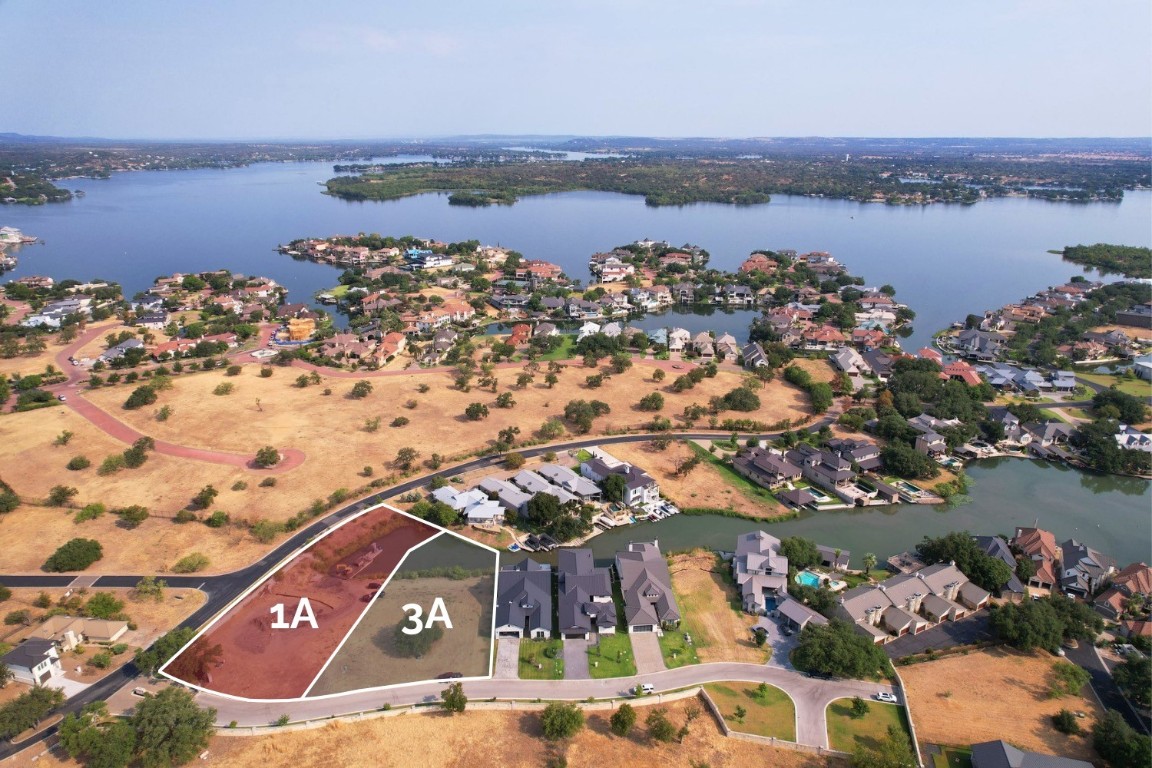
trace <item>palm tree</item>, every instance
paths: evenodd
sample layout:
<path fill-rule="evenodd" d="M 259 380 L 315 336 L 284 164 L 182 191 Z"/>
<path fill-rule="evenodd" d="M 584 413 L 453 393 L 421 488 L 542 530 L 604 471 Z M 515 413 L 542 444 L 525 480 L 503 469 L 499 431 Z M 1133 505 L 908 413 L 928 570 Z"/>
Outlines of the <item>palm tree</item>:
<path fill-rule="evenodd" d="M 863 556 L 862 560 L 865 570 L 865 576 L 869 575 L 871 570 L 877 564 L 877 558 L 875 554 L 871 553 L 867 553 Z"/>

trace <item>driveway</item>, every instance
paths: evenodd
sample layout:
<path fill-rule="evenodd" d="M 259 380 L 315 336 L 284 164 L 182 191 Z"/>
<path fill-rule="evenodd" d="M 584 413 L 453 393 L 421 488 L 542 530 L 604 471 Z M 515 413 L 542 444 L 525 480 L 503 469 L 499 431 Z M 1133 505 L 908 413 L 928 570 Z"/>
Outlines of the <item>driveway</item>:
<path fill-rule="evenodd" d="M 666 669 L 656 633 L 648 633 L 642 632 L 630 634 L 638 674 L 644 674 L 662 671 Z"/>
<path fill-rule="evenodd" d="M 563 639 L 563 654 L 565 679 L 590 679 L 589 660 L 587 650 L 590 642 L 585 639 Z"/>
<path fill-rule="evenodd" d="M 768 629 L 766 633 L 767 637 L 765 647 L 771 649 L 771 656 L 767 665 L 791 671 L 795 670 L 790 661 L 790 654 L 797 644 L 799 637 L 799 633 L 794 633 L 790 636 L 784 634 L 779 619 L 766 617 L 760 624 Z"/>
<path fill-rule="evenodd" d="M 493 678 L 498 679 L 518 679 L 518 666 L 520 638 L 499 638 L 497 642 L 497 653 Z"/>
<path fill-rule="evenodd" d="M 943 622 L 935 627 L 915 635 L 906 635 L 883 646 L 884 650 L 891 659 L 897 659 L 918 653 L 923 653 L 930 649 L 943 649 L 961 645 L 966 645 L 992 639 L 989 623 L 989 615 L 986 609 L 956 622 Z"/>

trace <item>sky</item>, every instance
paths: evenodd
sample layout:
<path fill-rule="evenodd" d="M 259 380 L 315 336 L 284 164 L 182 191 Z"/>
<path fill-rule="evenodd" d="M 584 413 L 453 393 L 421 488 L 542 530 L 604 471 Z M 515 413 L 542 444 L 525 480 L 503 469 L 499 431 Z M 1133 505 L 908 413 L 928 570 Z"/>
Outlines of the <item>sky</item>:
<path fill-rule="evenodd" d="M 0 131 L 39 135 L 171 139 L 355 139 L 497 134 L 759 137 L 774 136 L 1037 136 L 1152 136 L 1152 4 L 1146 0 L 973 0 L 943 3 L 920 0 L 590 0 L 562 3 L 545 0 L 462 0 L 366 2 L 362 0 L 199 0 L 190 3 L 147 0 L 0 0 L 0 90 L 4 95 Z"/>

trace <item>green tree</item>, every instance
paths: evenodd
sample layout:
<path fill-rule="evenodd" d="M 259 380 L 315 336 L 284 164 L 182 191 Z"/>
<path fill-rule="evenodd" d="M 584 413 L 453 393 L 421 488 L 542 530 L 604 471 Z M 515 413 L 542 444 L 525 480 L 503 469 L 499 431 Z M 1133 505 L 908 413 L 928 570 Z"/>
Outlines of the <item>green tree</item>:
<path fill-rule="evenodd" d="M 917 551 L 924 562 L 929 564 L 955 562 L 957 568 L 974 583 L 987 591 L 998 594 L 1000 590 L 1012 577 L 1014 570 L 1000 559 L 990 556 L 980 549 L 970 534 L 965 532 L 952 532 L 936 538 L 924 537 L 917 547 Z"/>
<path fill-rule="evenodd" d="M 110 620 L 123 612 L 124 602 L 116 598 L 111 592 L 96 592 L 87 602 L 84 608 L 84 614 L 99 619 Z"/>
<path fill-rule="evenodd" d="M 36 725 L 64 703 L 65 697 L 62 689 L 36 686 L 0 707 L 0 740 L 7 740 Z"/>
<path fill-rule="evenodd" d="M 1007 603 L 990 608 L 990 622 L 993 633 L 998 639 L 1022 651 L 1027 651 L 1037 647 L 1053 651 L 1058 648 L 1063 636 L 1063 623 L 1059 615 L 1049 601 L 1027 601 L 1020 604 Z"/>
<path fill-rule="evenodd" d="M 449 713 L 460 713 L 465 711 L 467 703 L 467 698 L 463 690 L 463 685 L 458 682 L 449 685 L 446 689 L 441 692 L 442 708 Z"/>
<path fill-rule="evenodd" d="M 789 567 L 798 570 L 803 570 L 820 564 L 821 558 L 815 542 L 802 537 L 794 536 L 782 539 L 780 545 L 780 553 L 788 558 Z"/>
<path fill-rule="evenodd" d="M 353 387 L 350 394 L 353 399 L 362 399 L 368 396 L 373 390 L 372 384 L 368 381 L 362 380 L 356 383 Z"/>
<path fill-rule="evenodd" d="M 648 730 L 649 737 L 655 741 L 662 742 L 670 742 L 674 740 L 676 735 L 676 729 L 668 717 L 663 708 L 655 708 L 648 715 L 645 722 Z"/>
<path fill-rule="evenodd" d="M 102 545 L 97 541 L 92 539 L 74 538 L 57 549 L 45 562 L 41 569 L 50 572 L 63 572 L 84 570 L 93 563 L 102 558 Z"/>
<path fill-rule="evenodd" d="M 144 576 L 136 585 L 133 591 L 134 596 L 138 599 L 150 599 L 156 602 L 162 601 L 164 596 L 164 591 L 167 587 L 167 583 L 163 580 L 152 576 Z"/>
<path fill-rule="evenodd" d="M 399 469 L 406 471 L 410 468 L 412 464 L 419 455 L 419 453 L 416 449 L 409 447 L 402 447 L 397 451 L 397 455 L 394 462 Z"/>
<path fill-rule="evenodd" d="M 870 712 L 870 704 L 858 696 L 854 696 L 851 701 L 851 718 L 858 719 L 862 718 Z"/>
<path fill-rule="evenodd" d="M 1108 710 L 1104 717 L 1098 720 L 1092 728 L 1093 746 L 1097 753 L 1106 760 L 1115 768 L 1146 768 L 1148 764 L 1148 756 L 1152 751 L 1152 744 L 1149 737 L 1138 733 L 1128 725 L 1120 714 L 1114 710 Z"/>
<path fill-rule="evenodd" d="M 1152 662 L 1147 655 L 1137 658 L 1131 656 L 1113 670 L 1113 679 L 1127 698 L 1137 706 L 1146 709 L 1152 706 Z"/>
<path fill-rule="evenodd" d="M 146 768 L 163 768 L 188 762 L 205 749 L 212 733 L 217 710 L 210 708 L 200 708 L 189 691 L 183 688 L 169 687 L 137 703 L 131 723 L 136 733 L 137 748 L 141 763 Z"/>
<path fill-rule="evenodd" d="M 664 406 L 664 397 L 658 392 L 653 392 L 641 398 L 638 407 L 644 411 L 660 411 Z"/>
<path fill-rule="evenodd" d="M 889 725 L 885 738 L 867 743 L 862 741 L 858 742 L 853 755 L 853 767 L 858 768 L 905 768 L 916 764 L 910 741 L 903 731 L 895 725 Z"/>
<path fill-rule="evenodd" d="M 205 486 L 193 497 L 192 502 L 194 506 L 200 509 L 205 509 L 211 506 L 213 502 L 217 497 L 219 493 L 211 484 Z"/>
<path fill-rule="evenodd" d="M 280 462 L 281 458 L 277 449 L 271 446 L 264 446 L 257 451 L 255 458 L 256 465 L 261 468 L 268 468 L 274 466 Z"/>
<path fill-rule="evenodd" d="M 620 502 L 624 501 L 625 495 L 627 491 L 627 482 L 625 477 L 620 474 L 611 474 L 601 484 L 601 488 L 605 499 L 609 501 Z"/>
<path fill-rule="evenodd" d="M 180 559 L 172 568 L 173 573 L 183 574 L 194 573 L 204 569 L 209 563 L 209 558 L 201 553 L 195 552 Z"/>
<path fill-rule="evenodd" d="M 134 505 L 127 507 L 119 508 L 112 510 L 112 514 L 116 515 L 119 519 L 119 524 L 123 527 L 129 529 L 133 529 L 139 526 L 142 522 L 148 518 L 150 514 L 147 508 L 139 505 Z"/>
<path fill-rule="evenodd" d="M 792 656 L 793 665 L 802 671 L 829 675 L 834 677 L 860 679 L 871 677 L 887 668 L 888 660 L 884 652 L 863 635 L 856 632 L 851 625 L 835 618 L 826 626 L 809 625 L 801 632 L 800 641 Z"/>
<path fill-rule="evenodd" d="M 129 410 L 137 409 L 144 406 L 153 404 L 157 399 L 157 395 L 155 389 L 150 386 L 146 385 L 137 388 L 133 391 L 125 402 L 123 408 Z"/>
<path fill-rule="evenodd" d="M 59 730 L 60 744 L 70 756 L 82 762 L 88 768 L 123 768 L 131 763 L 136 751 L 136 732 L 131 722 L 109 717 L 105 702 L 95 702 L 88 705 L 78 714 L 70 714 L 61 722 Z"/>
<path fill-rule="evenodd" d="M 61 485 L 55 485 L 50 491 L 47 502 L 49 506 L 59 507 L 67 505 L 78 493 L 78 488 Z"/>
<path fill-rule="evenodd" d="M 634 726 L 637 719 L 637 715 L 635 709 L 629 704 L 625 702 L 621 704 L 610 717 L 610 729 L 616 736 L 626 737 Z"/>
<path fill-rule="evenodd" d="M 137 649 L 134 656 L 134 662 L 143 674 L 152 676 L 190 641 L 195 636 L 195 630 L 189 627 L 173 629 L 159 638 L 148 649 Z"/>
<path fill-rule="evenodd" d="M 489 409 L 484 404 L 477 402 L 473 402 L 466 407 L 465 411 L 465 415 L 469 420 L 478 421 L 489 416 Z"/>
<path fill-rule="evenodd" d="M 862 557 L 862 562 L 864 566 L 866 576 L 870 574 L 871 569 L 875 567 L 877 563 L 877 558 L 875 554 L 871 553 L 867 553 Z"/>
<path fill-rule="evenodd" d="M 570 738 L 580 731 L 584 726 L 584 714 L 578 706 L 572 703 L 552 702 L 544 709 L 541 715 L 541 723 L 544 736 L 550 740 L 556 740 Z"/>

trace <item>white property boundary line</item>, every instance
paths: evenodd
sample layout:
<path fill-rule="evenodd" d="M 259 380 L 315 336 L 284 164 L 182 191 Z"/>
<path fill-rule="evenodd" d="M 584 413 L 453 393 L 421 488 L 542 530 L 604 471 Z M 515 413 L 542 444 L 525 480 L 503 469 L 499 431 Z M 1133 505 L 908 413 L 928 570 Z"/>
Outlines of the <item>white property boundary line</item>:
<path fill-rule="evenodd" d="M 487 550 L 495 556 L 494 581 L 498 580 L 499 560 L 499 550 L 446 529 L 384 503 L 380 503 L 349 517 L 330 527 L 285 557 L 274 567 L 235 598 L 225 607 L 168 661 L 158 669 L 157 673 L 177 683 L 210 695 L 248 703 L 278 703 L 308 701 L 337 698 L 351 694 L 428 684 L 434 680 L 425 680 L 359 689 L 332 694 L 310 697 L 305 694 L 314 686 L 319 676 L 309 685 L 303 696 L 287 699 L 264 699 L 241 697 L 206 688 L 172 676 L 165 671 L 168 666 L 251 594 L 287 565 L 313 546 L 340 528 L 366 515 L 382 508 L 416 521 L 439 532 L 407 550 L 378 592 L 382 592 L 406 558 L 413 551 L 447 534 L 474 546 Z M 457 678 L 454 681 L 476 681 L 492 679 L 494 661 L 492 652 L 495 642 L 495 614 L 498 584 L 493 583 L 492 618 L 489 635 L 488 675 Z M 374 597 L 321 669 L 321 674 L 374 603 Z"/>

